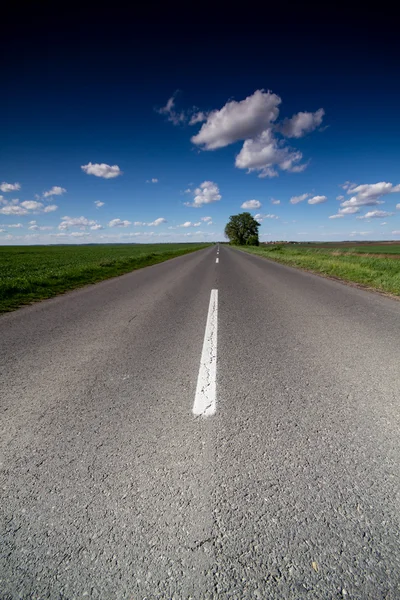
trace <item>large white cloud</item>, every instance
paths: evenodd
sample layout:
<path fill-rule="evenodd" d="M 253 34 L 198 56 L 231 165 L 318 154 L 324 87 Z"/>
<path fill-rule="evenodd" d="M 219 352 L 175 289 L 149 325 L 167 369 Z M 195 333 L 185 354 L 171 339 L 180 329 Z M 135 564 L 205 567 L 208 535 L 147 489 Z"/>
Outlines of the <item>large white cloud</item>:
<path fill-rule="evenodd" d="M 248 209 L 257 209 L 261 207 L 262 205 L 260 201 L 256 200 L 249 200 L 242 203 L 241 208 Z"/>
<path fill-rule="evenodd" d="M 67 191 L 66 189 L 59 186 L 53 186 L 51 189 L 45 192 L 44 191 L 43 197 L 45 198 L 50 197 L 56 195 L 61 195 Z"/>
<path fill-rule="evenodd" d="M 4 192 L 17 191 L 21 189 L 21 185 L 18 183 L 11 184 L 9 183 L 4 182 L 0 184 L 0 191 Z"/>
<path fill-rule="evenodd" d="M 299 138 L 312 131 L 321 125 L 323 117 L 325 113 L 324 109 L 320 108 L 315 112 L 300 112 L 294 115 L 289 119 L 284 119 L 279 129 L 284 136 L 290 138 Z"/>
<path fill-rule="evenodd" d="M 193 136 L 190 140 L 195 144 L 201 146 L 208 150 L 212 150 L 224 147 L 237 141 L 255 137 L 265 130 L 269 128 L 279 115 L 278 107 L 281 102 L 280 97 L 268 91 L 256 90 L 254 94 L 239 102 L 233 100 L 227 103 L 219 110 L 214 110 L 210 112 L 206 121 L 202 126 L 198 134 Z"/>
<path fill-rule="evenodd" d="M 185 206 L 199 208 L 207 204 L 210 204 L 221 200 L 222 197 L 218 186 L 215 182 L 209 181 L 204 181 L 199 187 L 194 190 L 194 198 L 193 202 L 184 202 Z"/>
<path fill-rule="evenodd" d="M 81 166 L 81 168 L 86 174 L 107 179 L 114 178 L 122 175 L 122 171 L 121 171 L 119 166 L 117 165 L 110 166 L 110 165 L 103 163 L 100 164 L 96 163 L 94 164 L 90 162 L 86 165 Z"/>

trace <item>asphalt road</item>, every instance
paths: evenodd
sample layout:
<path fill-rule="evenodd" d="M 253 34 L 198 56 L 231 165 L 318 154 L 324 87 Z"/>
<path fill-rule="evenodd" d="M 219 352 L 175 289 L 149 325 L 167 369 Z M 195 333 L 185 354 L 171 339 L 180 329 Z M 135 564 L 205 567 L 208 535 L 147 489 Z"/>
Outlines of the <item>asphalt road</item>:
<path fill-rule="evenodd" d="M 290 268 L 225 247 L 210 248 L 24 308 L 0 318 L 1 492 L 0 599 L 209 599 L 399 599 L 400 593 L 400 302 Z M 206 417 L 193 415 L 198 393 L 213 393 L 213 372 L 216 376 L 216 396 L 207 403 Z"/>

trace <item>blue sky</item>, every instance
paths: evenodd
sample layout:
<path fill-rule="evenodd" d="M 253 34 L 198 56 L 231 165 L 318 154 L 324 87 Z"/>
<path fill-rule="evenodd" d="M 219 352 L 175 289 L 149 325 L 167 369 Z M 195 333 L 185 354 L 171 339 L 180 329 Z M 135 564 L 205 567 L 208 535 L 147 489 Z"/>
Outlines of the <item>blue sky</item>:
<path fill-rule="evenodd" d="M 60 29 L 61 25 L 42 20 L 33 28 L 25 25 L 1 42 L 15 49 L 3 71 L 3 90 L 0 100 L 0 244 L 196 241 L 224 240 L 223 229 L 230 215 L 246 210 L 259 217 L 261 240 L 286 240 L 400 239 L 400 119 L 398 115 L 399 84 L 396 78 L 396 58 L 390 33 L 372 36 L 365 31 L 332 27 L 315 34 L 291 26 L 277 34 L 253 27 L 250 35 L 236 26 L 224 32 L 193 27 L 190 36 L 182 27 L 171 30 L 156 24 L 108 28 L 104 22 L 95 27 Z"/>

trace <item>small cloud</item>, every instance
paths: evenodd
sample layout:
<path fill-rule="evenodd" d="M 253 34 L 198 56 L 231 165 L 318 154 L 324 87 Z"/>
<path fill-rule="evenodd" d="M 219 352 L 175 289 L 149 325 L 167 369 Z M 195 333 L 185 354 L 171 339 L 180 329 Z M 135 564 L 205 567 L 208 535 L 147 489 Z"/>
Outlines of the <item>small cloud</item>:
<path fill-rule="evenodd" d="M 10 228 L 21 228 L 24 226 L 20 223 L 15 223 L 17 224 L 8 224 L 7 227 Z"/>
<path fill-rule="evenodd" d="M 194 190 L 194 198 L 193 202 L 184 202 L 185 206 L 188 206 L 198 208 L 202 207 L 203 205 L 213 203 L 221 200 L 222 197 L 220 193 L 219 188 L 217 184 L 211 181 L 204 181 L 199 187 Z"/>
<path fill-rule="evenodd" d="M 242 203 L 241 208 L 248 209 L 259 209 L 262 205 L 260 201 L 256 200 L 249 200 Z"/>
<path fill-rule="evenodd" d="M 344 200 L 344 196 L 343 195 L 339 195 L 335 198 L 337 199 L 335 200 L 342 201 Z"/>
<path fill-rule="evenodd" d="M 315 196 L 311 198 L 308 200 L 308 204 L 312 204 L 311 205 L 324 203 L 327 201 L 327 197 L 325 196 L 321 196 Z"/>
<path fill-rule="evenodd" d="M 210 216 L 204 216 L 206 217 L 201 217 L 200 220 L 204 222 L 208 222 L 212 221 L 212 217 Z"/>
<path fill-rule="evenodd" d="M 271 202 L 272 204 L 276 205 L 280 205 L 281 203 L 281 201 L 277 199 L 273 199 L 272 197 Z"/>
<path fill-rule="evenodd" d="M 175 99 L 179 91 L 176 91 L 168 100 L 166 105 L 159 109 L 155 109 L 158 114 L 166 115 L 168 121 L 172 122 L 175 126 L 186 121 L 186 117 L 184 111 L 178 112 L 175 109 Z"/>
<path fill-rule="evenodd" d="M 152 184 L 158 183 L 159 180 L 157 178 L 153 178 L 150 180 L 146 180 L 146 183 L 154 183 Z"/>
<path fill-rule="evenodd" d="M 14 191 L 18 191 L 21 189 L 21 185 L 19 183 L 9 184 L 11 183 L 2 182 L 4 183 L 0 184 L 0 191 L 7 193 L 7 192 Z"/>
<path fill-rule="evenodd" d="M 344 215 L 342 214 L 335 214 L 330 216 L 329 215 L 329 219 L 345 218 L 344 217 Z"/>
<path fill-rule="evenodd" d="M 63 231 L 67 230 L 71 227 L 79 227 L 80 229 L 84 229 L 90 226 L 96 225 L 98 223 L 94 220 L 90 220 L 83 216 L 74 218 L 68 216 L 64 216 L 59 224 L 58 229 Z"/>
<path fill-rule="evenodd" d="M 158 226 L 164 223 L 167 223 L 167 220 L 164 218 L 158 218 L 153 221 L 154 222 L 146 223 L 147 226 Z"/>
<path fill-rule="evenodd" d="M 22 207 L 28 210 L 38 210 L 42 209 L 44 205 L 42 203 L 35 201 L 25 201 L 21 202 L 21 204 Z"/>
<path fill-rule="evenodd" d="M 325 113 L 324 109 L 320 108 L 315 112 L 300 112 L 294 115 L 289 120 L 288 118 L 284 119 L 278 129 L 285 137 L 292 138 L 301 138 L 307 133 L 311 132 L 321 125 L 323 117 Z"/>
<path fill-rule="evenodd" d="M 99 224 L 95 224 L 90 227 L 90 229 L 95 231 L 97 230 L 101 230 L 104 228 Z"/>
<path fill-rule="evenodd" d="M 66 192 L 67 191 L 66 189 L 59 186 L 53 186 L 51 189 L 45 192 L 44 191 L 43 197 L 45 198 L 50 197 L 55 195 L 59 196 Z"/>
<path fill-rule="evenodd" d="M 112 166 L 104 163 L 99 164 L 97 163 L 94 164 L 90 162 L 86 165 L 81 166 L 81 168 L 86 174 L 107 179 L 114 178 L 122 175 L 122 172 L 117 164 Z"/>
<path fill-rule="evenodd" d="M 111 220 L 108 224 L 109 227 L 127 227 L 131 225 L 132 224 L 130 221 L 126 220 L 122 220 L 118 218 Z"/>
<path fill-rule="evenodd" d="M 367 212 L 364 216 L 359 216 L 355 218 L 359 219 L 380 218 L 385 218 L 389 216 L 393 216 L 394 214 L 395 213 L 385 211 L 377 210 L 373 211 L 371 211 Z"/>
<path fill-rule="evenodd" d="M 306 193 L 298 196 L 294 196 L 290 198 L 290 203 L 292 204 L 296 204 L 301 202 L 307 199 L 310 195 L 311 194 Z"/>
<path fill-rule="evenodd" d="M 53 212 L 58 209 L 58 206 L 56 205 L 49 205 L 45 207 L 43 211 L 44 213 L 48 213 Z"/>
<path fill-rule="evenodd" d="M 94 202 L 94 203 L 96 207 L 96 208 L 100 208 L 105 205 L 105 203 L 101 201 L 97 200 L 95 201 Z"/>

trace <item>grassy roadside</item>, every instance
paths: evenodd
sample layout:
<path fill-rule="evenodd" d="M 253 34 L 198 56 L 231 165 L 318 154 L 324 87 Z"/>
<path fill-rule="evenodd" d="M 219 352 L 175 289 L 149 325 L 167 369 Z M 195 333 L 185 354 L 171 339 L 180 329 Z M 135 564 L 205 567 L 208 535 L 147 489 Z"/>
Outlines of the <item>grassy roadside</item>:
<path fill-rule="evenodd" d="M 0 246 L 0 313 L 13 310 L 22 305 L 48 298 L 67 291 L 113 277 L 207 247 L 208 244 L 197 244 L 111 245 L 68 246 Z"/>
<path fill-rule="evenodd" d="M 301 268 L 327 276 L 334 277 L 350 282 L 354 282 L 380 291 L 400 296 L 400 261 L 395 259 L 380 257 L 372 257 L 360 255 L 346 254 L 335 255 L 334 252 L 337 248 L 328 249 L 324 248 L 309 248 L 281 245 L 272 246 L 245 247 L 239 249 L 291 266 Z"/>

